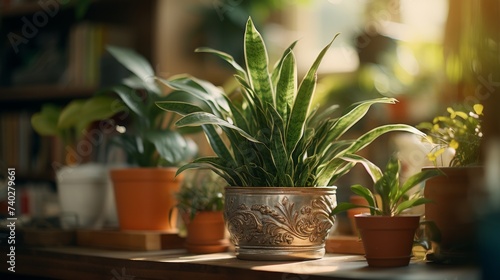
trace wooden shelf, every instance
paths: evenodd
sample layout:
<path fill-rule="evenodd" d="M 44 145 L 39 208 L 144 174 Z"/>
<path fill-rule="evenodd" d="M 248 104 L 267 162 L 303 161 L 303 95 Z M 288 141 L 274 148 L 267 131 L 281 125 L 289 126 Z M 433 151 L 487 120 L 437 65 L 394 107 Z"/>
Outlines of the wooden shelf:
<path fill-rule="evenodd" d="M 61 99 L 69 99 L 89 97 L 95 93 L 96 88 L 92 87 L 72 87 L 52 85 L 41 85 L 39 86 L 28 86 L 18 87 L 0 88 L 0 101 L 8 101 L 12 102 L 27 101 L 45 101 Z"/>
<path fill-rule="evenodd" d="M 77 247 L 23 248 L 16 246 L 15 257 L 15 263 L 16 275 L 65 279 L 107 279 L 123 277 L 139 279 L 236 279 L 243 280 L 258 279 L 262 280 L 271 279 L 420 279 L 481 279 L 480 267 L 472 265 L 457 265 L 437 266 L 418 260 L 412 260 L 409 266 L 389 269 L 372 268 L 368 267 L 363 256 L 344 254 L 326 254 L 324 258 L 318 260 L 300 261 L 250 261 L 236 259 L 234 252 L 199 255 L 189 254 L 183 249 L 140 252 L 108 250 Z M 0 260 L 5 264 L 8 256 L 4 253 L 0 255 Z M 0 272 L 0 278 L 4 279 L 1 274 L 10 272 L 6 269 Z M 1 248 L 3 252 L 10 252 L 5 249 Z"/>

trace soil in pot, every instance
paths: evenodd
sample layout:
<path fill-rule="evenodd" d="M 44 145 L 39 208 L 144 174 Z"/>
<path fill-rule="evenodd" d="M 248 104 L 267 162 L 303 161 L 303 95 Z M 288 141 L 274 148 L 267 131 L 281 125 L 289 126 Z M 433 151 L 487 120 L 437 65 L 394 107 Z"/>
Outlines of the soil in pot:
<path fill-rule="evenodd" d="M 367 261 L 369 266 L 374 267 L 394 267 L 407 266 L 412 256 L 412 250 L 415 233 L 419 225 L 420 216 L 372 216 L 364 214 L 357 214 L 355 219 L 364 247 Z"/>

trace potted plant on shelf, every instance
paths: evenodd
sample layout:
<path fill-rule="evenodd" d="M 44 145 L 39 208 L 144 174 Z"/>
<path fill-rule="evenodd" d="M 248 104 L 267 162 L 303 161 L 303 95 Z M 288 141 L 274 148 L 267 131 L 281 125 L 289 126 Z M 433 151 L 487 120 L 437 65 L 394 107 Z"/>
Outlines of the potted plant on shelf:
<path fill-rule="evenodd" d="M 197 51 L 214 53 L 232 65 L 236 71 L 236 77 L 241 87 L 242 99 L 229 99 L 224 91 L 210 83 L 190 76 L 181 76 L 161 81 L 175 90 L 165 101 L 157 103 L 162 109 L 175 112 L 184 116 L 175 123 L 180 127 L 201 126 L 216 156 L 199 158 L 179 169 L 178 173 L 191 168 L 204 168 L 211 169 L 225 179 L 229 185 L 225 190 L 225 221 L 239 259 L 273 260 L 314 259 L 323 257 L 325 240 L 333 224 L 333 219 L 329 214 L 336 204 L 336 188 L 331 184 L 347 172 L 356 164 L 345 160 L 345 156 L 353 154 L 367 146 L 379 136 L 390 131 L 402 131 L 421 134 L 419 130 L 409 125 L 394 124 L 377 127 L 355 139 L 339 139 L 362 118 L 373 104 L 391 104 L 397 100 L 390 98 L 379 98 L 358 103 L 347 109 L 338 116 L 334 116 L 335 107 L 331 107 L 322 112 L 310 108 L 317 77 L 316 72 L 323 57 L 334 40 L 323 49 L 299 85 L 293 50 L 295 43 L 285 50 L 281 58 L 273 69 L 269 69 L 267 51 L 261 36 L 249 18 L 244 36 L 246 70 L 235 62 L 231 55 L 203 47 Z"/>
<path fill-rule="evenodd" d="M 428 154 L 429 159 L 434 162 L 436 166 L 423 168 L 422 170 L 439 169 L 446 175 L 434 178 L 427 181 L 424 195 L 435 203 L 425 205 L 425 213 L 426 219 L 435 223 L 441 234 L 441 239 L 438 243 L 434 243 L 432 252 L 428 254 L 428 259 L 440 262 L 460 262 L 474 257 L 475 229 L 475 212 L 474 207 L 471 203 L 472 199 L 480 191 L 484 170 L 479 161 L 482 136 L 481 124 L 483 113 L 483 105 L 475 104 L 469 110 L 463 105 L 447 108 L 448 115 L 436 116 L 432 122 L 424 122 L 416 126 L 428 133 L 424 140 L 434 144 L 435 148 Z M 442 160 L 442 155 L 450 150 L 453 156 L 450 161 L 446 162 Z"/>
<path fill-rule="evenodd" d="M 113 223 L 115 211 L 113 195 L 105 167 L 101 164 L 88 161 L 87 157 L 91 154 L 94 141 L 84 137 L 90 126 L 95 121 L 108 119 L 122 109 L 121 103 L 117 99 L 109 97 L 96 96 L 85 99 L 74 100 L 63 107 L 51 104 L 44 104 L 40 111 L 34 114 L 31 119 L 32 126 L 36 132 L 43 136 L 55 137 L 61 140 L 65 153 L 63 163 L 53 162 L 52 166 L 55 170 L 57 190 L 61 211 L 61 222 L 63 227 L 67 228 L 71 227 L 100 228 L 107 222 Z"/>
<path fill-rule="evenodd" d="M 188 251 L 192 253 L 213 253 L 226 251 L 230 242 L 224 237 L 226 233 L 223 216 L 224 195 L 223 197 L 224 188 L 226 183 L 220 176 L 209 170 L 197 170 L 187 174 L 178 193 L 176 193 L 177 203 L 176 207 L 179 211 L 186 229 L 186 241 L 185 246 Z"/>
<path fill-rule="evenodd" d="M 163 100 L 165 96 L 160 88 L 156 83 L 153 69 L 147 60 L 133 50 L 109 46 L 108 51 L 126 68 L 133 74 L 124 80 L 122 84 L 106 90 L 117 94 L 126 106 L 128 110 L 130 122 L 127 126 L 119 126 L 120 135 L 115 139 L 117 144 L 123 148 L 126 153 L 130 166 L 125 168 L 118 168 L 110 171 L 115 193 L 120 229 L 125 230 L 151 230 L 170 231 L 175 230 L 169 221 L 169 211 L 176 203 L 174 195 L 178 190 L 183 176 L 175 176 L 178 166 L 191 160 L 197 154 L 197 147 L 194 141 L 186 136 L 179 130 L 173 129 L 174 116 L 166 114 L 156 106 L 155 102 Z"/>
<path fill-rule="evenodd" d="M 363 243 L 367 261 L 369 266 L 380 267 L 387 267 L 406 266 L 410 261 L 415 233 L 419 225 L 420 215 L 404 215 L 406 209 L 431 202 L 418 191 L 410 195 L 410 191 L 416 186 L 426 180 L 441 174 L 437 169 L 422 171 L 409 177 L 407 181 L 401 184 L 399 177 L 401 167 L 399 160 L 393 156 L 389 161 L 383 174 L 378 167 L 372 164 L 363 163 L 374 181 L 373 192 L 368 188 L 358 185 L 351 186 L 352 191 L 366 200 L 368 205 L 345 202 L 341 203 L 332 211 L 331 216 L 350 209 L 363 208 L 369 209 L 370 214 L 355 214 L 355 222 Z M 358 161 L 357 157 L 349 157 L 349 161 L 354 162 Z"/>

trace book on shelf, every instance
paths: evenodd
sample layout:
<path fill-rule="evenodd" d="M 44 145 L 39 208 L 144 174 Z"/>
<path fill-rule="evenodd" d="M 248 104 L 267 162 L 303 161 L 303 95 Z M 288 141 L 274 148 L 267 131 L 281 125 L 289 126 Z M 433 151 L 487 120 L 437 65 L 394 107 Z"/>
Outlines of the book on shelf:
<path fill-rule="evenodd" d="M 106 51 L 105 49 L 107 45 L 118 45 L 124 47 L 130 47 L 132 43 L 131 33 L 122 27 L 105 24 L 86 22 L 82 22 L 72 27 L 69 36 L 68 50 L 69 56 L 68 71 L 68 83 L 73 86 L 96 86 L 100 85 L 101 75 L 101 61 Z"/>

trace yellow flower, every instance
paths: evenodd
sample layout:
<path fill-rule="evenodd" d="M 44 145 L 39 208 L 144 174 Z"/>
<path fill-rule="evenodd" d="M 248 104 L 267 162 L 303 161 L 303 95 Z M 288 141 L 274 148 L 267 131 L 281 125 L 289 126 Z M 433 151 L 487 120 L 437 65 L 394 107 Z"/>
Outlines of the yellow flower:
<path fill-rule="evenodd" d="M 459 146 L 459 143 L 454 139 L 452 139 L 449 144 L 449 147 L 455 150 L 457 150 Z"/>
<path fill-rule="evenodd" d="M 483 113 L 484 106 L 481 104 L 475 104 L 473 107 L 474 110 L 477 115 L 482 115 Z"/>

